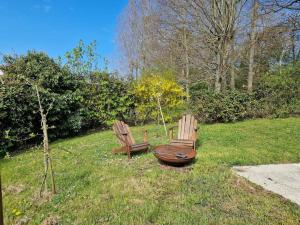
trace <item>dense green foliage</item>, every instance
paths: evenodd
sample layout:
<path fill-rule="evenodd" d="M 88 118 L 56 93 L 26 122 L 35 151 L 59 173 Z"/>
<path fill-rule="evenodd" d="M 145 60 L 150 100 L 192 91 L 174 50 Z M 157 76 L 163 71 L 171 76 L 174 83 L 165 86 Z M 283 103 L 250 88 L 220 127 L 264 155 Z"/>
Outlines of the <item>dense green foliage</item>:
<path fill-rule="evenodd" d="M 91 128 L 104 127 L 106 128 L 111 125 L 115 119 L 130 120 L 134 112 L 134 97 L 131 92 L 129 87 L 129 83 L 113 75 L 109 75 L 108 73 L 104 72 L 93 72 L 91 75 L 91 81 L 84 84 L 83 88 L 85 120 L 86 122 L 86 128 Z"/>
<path fill-rule="evenodd" d="M 292 63 L 283 68 L 279 68 L 274 71 L 267 74 L 263 76 L 262 80 L 256 89 L 255 94 L 256 99 L 259 99 L 264 111 L 262 116 L 266 116 L 271 115 L 276 117 L 280 117 L 287 116 L 291 114 L 300 114 L 300 62 L 296 63 Z"/>
<path fill-rule="evenodd" d="M 41 92 L 42 105 L 46 111 L 49 107 L 48 121 L 48 125 L 53 129 L 49 129 L 49 135 L 50 139 L 67 136 L 77 132 L 80 128 L 80 106 L 82 98 L 78 90 L 79 83 L 76 80 L 68 71 L 62 68 L 46 55 L 42 53 L 29 52 L 26 56 L 14 57 L 8 56 L 4 58 L 4 66 L 1 67 L 5 74 L 3 78 L 5 84 L 1 86 L 1 95 L 0 104 L 1 112 L 0 117 L 1 137 L 0 145 L 2 150 L 9 150 L 16 145 L 17 147 L 27 142 L 35 142 L 41 139 L 41 133 L 40 114 L 39 116 L 37 97 L 33 85 L 38 85 Z"/>
<path fill-rule="evenodd" d="M 252 93 L 249 93 L 242 90 L 228 90 L 220 93 L 216 93 L 205 85 L 201 83 L 197 83 L 191 87 L 191 102 L 190 106 L 199 119 L 204 122 L 229 122 L 241 120 L 249 118 L 272 117 L 284 117 L 290 115 L 296 115 L 300 113 L 300 68 L 299 64 L 292 64 L 283 68 L 278 69 L 263 76 L 260 83 Z"/>
<path fill-rule="evenodd" d="M 30 52 L 26 55 L 22 56 L 4 56 L 4 63 L 1 67 L 5 74 L 2 78 L 3 83 L 0 87 L 0 147 L 1 155 L 8 151 L 31 144 L 39 143 L 42 139 L 41 133 L 40 115 L 38 109 L 38 103 L 34 85 L 38 85 L 41 93 L 42 104 L 45 110 L 49 110 L 47 118 L 48 122 L 50 140 L 73 135 L 91 128 L 106 127 L 115 119 L 124 119 L 133 106 L 133 101 L 129 92 L 127 83 L 105 72 L 95 72 L 87 79 L 75 73 L 71 73 L 68 66 L 62 66 L 43 53 Z"/>
<path fill-rule="evenodd" d="M 236 91 L 229 91 L 220 93 L 216 93 L 211 90 L 203 90 L 197 91 L 191 100 L 192 101 L 191 106 L 196 115 L 201 121 L 210 123 L 213 122 L 227 122 L 240 120 L 250 118 L 253 107 L 257 104 L 252 94 Z"/>
<path fill-rule="evenodd" d="M 41 131 L 40 118 L 36 93 L 33 86 L 37 84 L 41 92 L 42 104 L 46 111 L 51 104 L 48 115 L 49 136 L 50 140 L 70 136 L 95 128 L 109 128 L 115 119 L 120 119 L 132 123 L 156 121 L 160 117 L 158 101 L 159 100 L 166 122 L 172 122 L 189 108 L 203 122 L 228 122 L 241 120 L 249 118 L 270 117 L 283 117 L 300 113 L 300 65 L 295 63 L 274 70 L 262 76 L 259 84 L 251 94 L 239 89 L 217 93 L 202 83 L 194 83 L 190 89 L 190 103 L 186 105 L 184 91 L 172 78 L 172 72 L 163 72 L 161 76 L 145 75 L 135 82 L 127 81 L 105 71 L 92 70 L 96 63 L 94 49 L 96 45 L 92 44 L 86 46 L 81 44 L 67 54 L 67 61 L 65 65 L 59 64 L 43 53 L 31 52 L 22 56 L 4 56 L 4 63 L 0 68 L 6 74 L 1 78 L 0 95 L 0 156 L 8 151 L 24 147 L 28 144 L 40 143 L 42 139 Z"/>
<path fill-rule="evenodd" d="M 182 171 L 163 169 L 152 153 L 135 155 L 129 162 L 126 155 L 119 154 L 115 155 L 111 153 L 111 149 L 120 146 L 112 131 L 105 131 L 54 142 L 50 146 L 54 160 L 58 193 L 48 199 L 42 199 L 38 197 L 38 191 L 41 183 L 36 180 L 44 174 L 41 170 L 43 158 L 42 148 L 35 148 L 13 157 L 0 160 L 4 193 L 4 214 L 5 224 L 21 224 L 25 219 L 29 224 L 38 225 L 51 216 L 57 219 L 60 225 L 81 224 L 110 224 L 114 225 L 163 224 L 181 225 L 188 224 L 299 224 L 300 212 L 299 206 L 248 181 L 233 174 L 231 169 L 232 165 L 248 165 L 286 163 L 295 163 L 300 161 L 300 118 L 289 118 L 285 119 L 260 119 L 228 124 L 200 125 L 198 136 L 199 144 L 197 148 L 197 157 L 194 163 Z M 141 127 L 132 127 L 133 134 L 137 141 L 143 140 L 143 130 L 147 129 L 149 133 L 149 141 L 153 146 L 169 142 L 164 135 L 163 127 L 155 125 L 148 125 Z"/>

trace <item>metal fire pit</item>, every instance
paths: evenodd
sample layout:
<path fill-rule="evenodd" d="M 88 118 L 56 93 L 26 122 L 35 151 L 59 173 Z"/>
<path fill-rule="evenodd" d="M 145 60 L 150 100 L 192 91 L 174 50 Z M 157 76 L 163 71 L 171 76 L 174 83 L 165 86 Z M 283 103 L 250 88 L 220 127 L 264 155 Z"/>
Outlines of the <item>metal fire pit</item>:
<path fill-rule="evenodd" d="M 196 155 L 196 151 L 192 148 L 187 146 L 169 145 L 160 145 L 156 147 L 155 146 L 154 153 L 155 157 L 160 160 L 164 162 L 175 164 L 181 164 L 181 165 L 189 163 L 194 159 Z"/>

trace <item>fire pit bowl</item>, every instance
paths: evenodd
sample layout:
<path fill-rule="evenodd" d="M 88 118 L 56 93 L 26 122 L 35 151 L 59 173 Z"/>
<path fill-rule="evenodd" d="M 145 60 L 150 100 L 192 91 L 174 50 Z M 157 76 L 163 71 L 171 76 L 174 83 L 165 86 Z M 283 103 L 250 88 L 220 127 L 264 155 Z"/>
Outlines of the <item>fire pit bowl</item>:
<path fill-rule="evenodd" d="M 181 165 L 189 163 L 194 159 L 196 155 L 196 151 L 192 148 L 187 146 L 169 145 L 160 145 L 154 148 L 154 156 L 158 159 L 164 162 L 174 164 Z"/>

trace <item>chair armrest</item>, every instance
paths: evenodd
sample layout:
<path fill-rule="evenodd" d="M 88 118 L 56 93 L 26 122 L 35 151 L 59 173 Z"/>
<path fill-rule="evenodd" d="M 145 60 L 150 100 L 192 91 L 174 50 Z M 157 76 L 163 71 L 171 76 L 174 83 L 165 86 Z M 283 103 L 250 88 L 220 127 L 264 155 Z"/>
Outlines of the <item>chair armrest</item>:
<path fill-rule="evenodd" d="M 169 130 L 173 130 L 174 128 L 178 127 L 178 125 L 176 126 L 170 127 Z"/>
<path fill-rule="evenodd" d="M 170 142 L 173 138 L 174 127 L 175 128 L 179 126 L 178 125 L 176 126 L 170 127 L 169 130 L 169 140 Z"/>
<path fill-rule="evenodd" d="M 194 142 L 194 148 L 195 146 L 197 138 L 198 128 L 197 126 L 195 129 L 194 127 L 194 131 L 195 131 L 193 136 Z"/>

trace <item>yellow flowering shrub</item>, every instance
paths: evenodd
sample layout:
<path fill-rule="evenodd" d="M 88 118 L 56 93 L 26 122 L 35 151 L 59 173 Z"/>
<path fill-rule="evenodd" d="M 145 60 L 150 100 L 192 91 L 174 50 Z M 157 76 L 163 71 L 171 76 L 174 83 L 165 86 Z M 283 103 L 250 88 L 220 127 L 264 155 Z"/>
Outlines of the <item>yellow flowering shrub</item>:
<path fill-rule="evenodd" d="M 185 93 L 182 87 L 177 84 L 176 82 L 156 74 L 156 75 L 150 74 L 152 75 L 143 76 L 135 83 L 134 88 L 134 94 L 137 99 L 137 110 L 136 110 L 138 118 L 143 121 L 151 119 L 155 120 L 159 118 L 160 111 L 159 110 L 159 105 L 160 105 L 165 116 L 166 121 L 170 120 L 171 116 L 169 114 L 170 110 L 182 105 L 184 102 Z"/>

